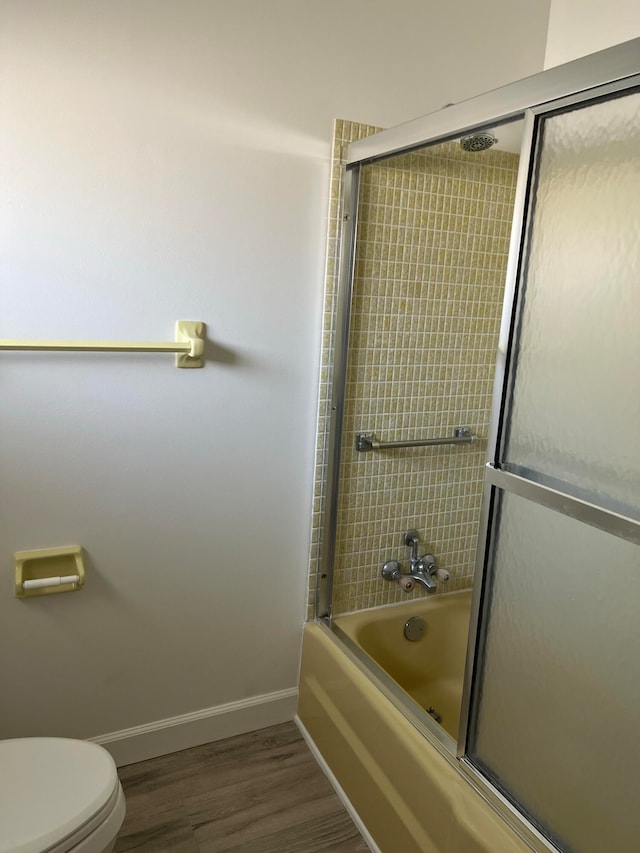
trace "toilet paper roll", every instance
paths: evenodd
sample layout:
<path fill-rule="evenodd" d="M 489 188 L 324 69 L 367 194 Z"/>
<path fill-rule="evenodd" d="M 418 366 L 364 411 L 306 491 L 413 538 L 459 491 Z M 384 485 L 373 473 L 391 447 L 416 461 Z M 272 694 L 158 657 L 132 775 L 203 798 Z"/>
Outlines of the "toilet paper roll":
<path fill-rule="evenodd" d="M 24 590 L 40 589 L 45 588 L 58 586 L 73 583 L 78 583 L 80 579 L 78 574 L 74 575 L 42 578 L 29 580 L 25 580 L 22 585 Z"/>

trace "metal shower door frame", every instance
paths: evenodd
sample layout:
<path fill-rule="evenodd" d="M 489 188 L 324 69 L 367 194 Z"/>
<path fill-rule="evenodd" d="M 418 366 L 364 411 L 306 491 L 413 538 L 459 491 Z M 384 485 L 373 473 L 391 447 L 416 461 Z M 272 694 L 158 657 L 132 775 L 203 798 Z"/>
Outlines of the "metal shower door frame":
<path fill-rule="evenodd" d="M 344 406 L 353 279 L 357 238 L 358 193 L 362 166 L 422 147 L 458 138 L 469 133 L 524 118 L 525 126 L 511 239 L 495 389 L 500 384 L 499 399 L 502 399 L 502 382 L 506 361 L 506 335 L 510 328 L 531 166 L 533 159 L 533 139 L 536 110 L 551 109 L 549 105 L 607 85 L 624 86 L 624 81 L 640 73 L 640 37 L 617 46 L 551 69 L 352 143 L 348 146 L 343 173 L 342 220 L 339 274 L 327 441 L 325 496 L 321 526 L 320 551 L 317 568 L 315 617 L 331 621 L 331 612 Z M 488 441 L 487 461 L 494 461 L 499 421 L 497 414 L 492 420 Z"/>
<path fill-rule="evenodd" d="M 543 121 L 546 117 L 640 89 L 640 45 L 636 57 L 636 72 L 616 81 L 582 90 L 570 96 L 533 107 L 527 111 L 531 140 L 527 183 L 519 185 L 517 207 L 523 207 L 518 250 L 512 242 L 496 372 L 477 552 L 472 605 L 457 753 L 462 772 L 536 851 L 558 851 L 556 847 L 533 826 L 515 806 L 492 785 L 468 757 L 471 710 L 476 691 L 474 680 L 479 674 L 482 642 L 487 620 L 483 616 L 483 601 L 486 591 L 486 570 L 490 557 L 496 505 L 500 493 L 512 494 L 640 546 L 640 520 L 626 515 L 567 491 L 553 482 L 537 481 L 529 470 L 506 470 L 502 461 L 505 448 L 510 394 L 514 384 L 519 336 L 517 327 L 523 308 L 524 282 L 521 268 L 526 261 L 535 214 L 531 200 L 536 188 L 536 172 L 541 150 Z"/>
<path fill-rule="evenodd" d="M 495 489 L 505 488 L 640 544 L 640 522 L 577 499 L 499 468 L 497 464 L 501 447 L 503 415 L 518 298 L 517 287 L 527 240 L 528 209 L 534 178 L 540 117 L 557 109 L 640 85 L 640 42 L 639 38 L 539 74 L 350 144 L 343 173 L 342 233 L 328 432 L 327 472 L 316 600 L 316 617 L 330 622 L 338 504 L 339 480 L 350 319 L 357 234 L 358 195 L 361 167 L 421 147 L 458 138 L 465 134 L 524 118 L 524 129 L 505 288 L 505 295 L 496 369 L 491 423 L 487 443 L 487 465 L 478 546 L 471 623 L 456 765 L 471 784 L 492 805 L 532 849 L 542 851 L 557 850 L 466 758 L 467 736 L 474 670 L 477 656 L 485 561 Z"/>

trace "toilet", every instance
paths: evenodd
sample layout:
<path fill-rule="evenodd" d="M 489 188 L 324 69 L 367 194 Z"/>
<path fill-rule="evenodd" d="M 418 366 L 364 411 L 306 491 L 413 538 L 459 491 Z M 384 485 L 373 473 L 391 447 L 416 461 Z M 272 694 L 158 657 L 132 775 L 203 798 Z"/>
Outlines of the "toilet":
<path fill-rule="evenodd" d="M 57 738 L 26 738 L 0 741 L 0 853 L 110 853 L 125 816 L 124 796 L 111 755 L 99 745 L 85 741 Z"/>

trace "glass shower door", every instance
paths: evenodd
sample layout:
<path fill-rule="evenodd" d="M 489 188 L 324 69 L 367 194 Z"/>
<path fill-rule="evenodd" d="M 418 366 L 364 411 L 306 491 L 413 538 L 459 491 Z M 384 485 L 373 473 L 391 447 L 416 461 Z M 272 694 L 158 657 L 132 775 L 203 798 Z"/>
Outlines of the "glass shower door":
<path fill-rule="evenodd" d="M 479 635 L 466 740 L 466 758 L 559 849 L 584 853 L 627 853 L 640 847 L 640 815 L 636 782 L 640 754 L 640 453 L 640 92 L 627 90 L 541 114 L 537 121 L 537 149 L 513 326 L 496 458 L 487 471 L 486 489 L 490 512 Z"/>

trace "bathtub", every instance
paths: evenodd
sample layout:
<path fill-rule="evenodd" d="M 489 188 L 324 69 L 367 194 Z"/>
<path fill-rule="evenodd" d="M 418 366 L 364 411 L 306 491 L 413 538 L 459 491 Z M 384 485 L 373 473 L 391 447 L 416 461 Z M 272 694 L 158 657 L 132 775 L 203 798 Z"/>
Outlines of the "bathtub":
<path fill-rule="evenodd" d="M 348 639 L 363 651 L 410 696 L 415 703 L 441 725 L 449 736 L 439 738 L 454 752 L 457 739 L 463 686 L 466 648 L 471 602 L 471 590 L 436 596 L 337 617 L 333 622 L 339 637 Z M 424 634 L 415 641 L 407 640 L 404 631 L 405 622 L 422 618 L 425 627 Z"/>
<path fill-rule="evenodd" d="M 524 853 L 532 848 L 491 807 L 460 770 L 455 753 L 465 655 L 470 593 L 450 593 L 334 618 L 332 629 L 320 621 L 305 625 L 296 723 L 373 850 L 383 853 Z M 425 634 L 417 643 L 406 640 L 403 631 L 406 620 L 417 616 L 425 620 Z"/>

